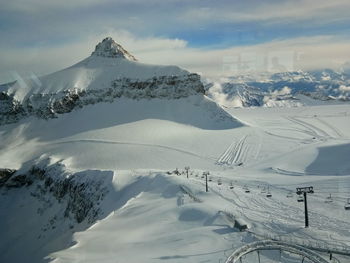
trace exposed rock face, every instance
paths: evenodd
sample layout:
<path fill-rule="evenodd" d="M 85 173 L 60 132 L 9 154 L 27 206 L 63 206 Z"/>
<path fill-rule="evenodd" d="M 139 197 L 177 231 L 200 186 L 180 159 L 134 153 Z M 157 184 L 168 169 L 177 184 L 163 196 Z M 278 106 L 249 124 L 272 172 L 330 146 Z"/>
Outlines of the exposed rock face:
<path fill-rule="evenodd" d="M 8 95 L 8 94 L 4 92 L 0 92 L 0 125 L 3 124 L 16 122 L 20 119 L 27 115 L 22 105 L 15 99 L 13 95 Z"/>
<path fill-rule="evenodd" d="M 236 97 L 238 97 L 241 102 L 243 107 L 260 106 L 264 105 L 263 104 L 263 99 L 265 94 L 258 89 L 253 88 L 255 87 L 250 87 L 245 84 L 236 84 L 226 83 L 222 85 L 222 90 L 226 95 L 227 93 L 227 99 L 232 100 Z"/>
<path fill-rule="evenodd" d="M 54 118 L 59 114 L 71 112 L 73 109 L 80 108 L 86 105 L 102 102 L 111 102 L 118 98 L 123 97 L 135 99 L 150 99 L 154 98 L 175 99 L 191 96 L 191 95 L 204 94 L 205 92 L 203 85 L 198 74 L 189 74 L 185 76 L 167 76 L 155 77 L 145 80 L 134 80 L 125 78 L 117 79 L 111 83 L 111 87 L 104 89 L 97 89 L 85 90 L 71 89 L 61 92 L 53 94 L 34 94 L 30 96 L 21 103 L 12 96 L 5 93 L 0 93 L 0 124 L 7 124 L 16 122 L 22 118 L 29 116 L 34 116 L 45 119 Z"/>
<path fill-rule="evenodd" d="M 4 185 L 9 178 L 16 172 L 16 170 L 8 169 L 0 169 L 0 187 Z"/>
<path fill-rule="evenodd" d="M 45 208 L 52 205 L 54 199 L 63 206 L 63 216 L 67 218 L 73 218 L 78 224 L 85 220 L 89 223 L 93 223 L 99 214 L 99 205 L 108 191 L 104 182 L 105 176 L 89 176 L 88 172 L 70 173 L 66 171 L 64 165 L 58 163 L 45 167 L 33 165 L 27 172 L 4 169 L 0 169 L 0 187 L 5 187 L 9 192 L 11 189 L 25 187 L 30 191 L 32 196 L 35 197 L 43 203 L 43 207 L 37 210 L 39 214 L 45 212 Z"/>
<path fill-rule="evenodd" d="M 175 76 L 168 76 L 156 77 L 149 79 L 145 81 L 141 81 L 125 79 L 118 79 L 112 83 L 113 89 L 111 90 L 112 94 L 111 93 L 112 97 L 119 97 L 123 96 L 129 98 L 137 99 L 148 98 L 146 99 L 155 98 L 159 98 L 176 99 L 191 96 L 191 95 L 204 94 L 205 92 L 203 85 L 200 81 L 199 75 L 195 74 L 190 74 L 185 77 Z"/>
<path fill-rule="evenodd" d="M 94 56 L 98 56 L 116 58 L 125 58 L 132 61 L 137 61 L 137 59 L 127 51 L 120 45 L 114 41 L 111 37 L 108 37 L 104 39 L 97 45 L 96 44 L 95 51 L 90 55 Z"/>

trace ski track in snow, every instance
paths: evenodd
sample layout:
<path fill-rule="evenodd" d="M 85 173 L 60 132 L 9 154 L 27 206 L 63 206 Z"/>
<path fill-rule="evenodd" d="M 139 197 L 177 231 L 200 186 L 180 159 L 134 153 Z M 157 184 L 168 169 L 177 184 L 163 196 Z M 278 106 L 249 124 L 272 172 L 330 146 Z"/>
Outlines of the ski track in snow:
<path fill-rule="evenodd" d="M 220 165 L 235 166 L 240 165 L 251 159 L 257 159 L 259 155 L 261 147 L 261 138 L 256 135 L 246 135 L 242 137 L 237 141 L 233 141 L 220 157 L 217 159 L 216 164 Z M 252 141 L 258 137 L 258 143 L 255 143 Z"/>
<path fill-rule="evenodd" d="M 246 220 L 254 224 L 265 235 L 272 233 L 282 236 L 286 236 L 291 239 L 303 241 L 307 233 L 300 232 L 303 228 L 302 226 L 304 222 L 304 210 L 303 205 L 291 205 L 283 201 L 283 199 L 271 198 L 265 197 L 260 191 L 255 189 L 249 193 L 245 193 L 241 186 L 237 186 L 233 189 L 224 188 L 223 185 L 230 185 L 224 181 L 222 186 L 212 185 L 209 186 L 209 190 L 221 198 L 233 204 L 235 209 L 233 214 Z M 334 233 L 340 236 L 344 236 L 344 230 L 350 235 L 350 231 L 344 229 L 348 229 L 348 222 L 335 218 L 330 217 L 319 212 L 311 211 L 309 215 L 311 222 L 312 220 L 313 229 L 322 231 L 326 227 Z M 337 241 L 330 245 L 347 245 L 349 241 L 336 239 L 333 238 L 329 241 Z M 307 239 L 315 241 L 320 241 L 311 235 Z M 270 192 L 279 191 L 282 189 L 275 188 Z M 255 226 L 251 231 L 255 232 Z M 292 200 L 296 201 L 294 197 Z M 200 182 L 204 185 L 204 182 Z"/>
<path fill-rule="evenodd" d="M 307 130 L 305 132 L 317 138 L 323 139 L 332 138 L 333 138 L 332 136 L 323 129 L 320 128 L 312 124 L 306 122 L 300 119 L 300 117 L 292 116 L 288 116 L 290 117 L 285 117 L 289 120 L 306 128 Z"/>
<path fill-rule="evenodd" d="M 271 136 L 277 137 L 283 139 L 291 140 L 300 141 L 300 139 L 298 138 L 291 137 L 275 134 L 268 131 L 264 131 L 265 133 Z"/>
<path fill-rule="evenodd" d="M 271 171 L 272 170 L 277 173 L 280 174 L 288 175 L 293 176 L 297 176 L 314 175 L 318 175 L 316 174 L 304 173 L 292 171 L 290 171 L 283 169 L 275 167 L 271 167 Z"/>
<path fill-rule="evenodd" d="M 341 138 L 345 136 L 340 132 L 340 130 L 335 127 L 331 125 L 323 119 L 319 118 L 320 117 L 315 117 L 315 119 L 316 119 L 320 122 L 322 123 L 330 129 L 335 133 L 337 137 Z"/>
<path fill-rule="evenodd" d="M 81 139 L 77 140 L 73 140 L 63 141 L 47 144 L 50 145 L 60 144 L 81 143 L 91 143 L 106 144 L 127 145 L 139 146 L 150 147 L 165 149 L 174 151 L 182 153 L 200 158 L 210 160 L 215 160 L 215 158 L 213 158 L 206 156 L 199 155 L 195 153 L 181 149 L 180 149 L 173 147 L 155 144 L 141 143 L 136 142 L 110 141 L 106 140 L 90 139 Z"/>
<path fill-rule="evenodd" d="M 209 192 L 213 193 L 216 197 L 233 205 L 227 209 L 234 216 L 247 222 L 251 227 L 250 231 L 262 236 L 274 235 L 301 243 L 305 241 L 323 242 L 331 245 L 346 246 L 350 244 L 346 237 L 350 235 L 345 215 L 334 218 L 332 212 L 323 213 L 322 209 L 312 209 L 314 204 L 310 205 L 310 211 L 309 215 L 312 226 L 308 232 L 303 229 L 304 219 L 304 207 L 294 198 L 286 198 L 286 189 L 273 186 L 266 182 L 266 187 L 268 184 L 273 195 L 270 199 L 253 184 L 247 183 L 251 193 L 245 193 L 241 182 L 235 184 L 235 189 L 229 189 L 228 177 L 222 179 L 222 185 L 217 185 L 215 181 L 220 177 L 211 175 L 213 182 L 209 182 Z M 307 117 L 303 116 L 288 116 L 283 118 L 295 125 L 285 129 L 280 122 L 277 128 L 291 133 L 296 132 L 304 135 L 300 137 L 292 137 L 261 131 L 260 133 L 248 134 L 235 138 L 232 142 L 216 160 L 216 164 L 224 166 L 235 166 L 258 159 L 262 143 L 262 137 L 267 134 L 289 140 L 299 141 L 298 147 L 291 152 L 310 147 L 314 147 L 330 140 L 336 140 L 345 137 L 342 133 L 324 120 L 314 116 Z M 134 145 L 155 147 L 177 151 L 186 154 L 211 160 L 215 159 L 188 151 L 167 146 L 151 144 L 130 142 L 122 142 L 99 140 L 80 140 L 76 141 L 67 141 L 58 143 L 72 143 L 79 142 Z M 280 174 L 296 176 L 300 177 L 317 175 L 307 173 L 290 171 L 271 167 L 273 171 Z M 189 189 L 193 183 L 205 186 L 205 182 L 198 178 L 191 178 L 188 185 Z M 316 195 L 312 198 L 318 201 L 317 206 L 322 208 L 324 195 Z M 344 198 L 337 200 L 335 195 L 334 200 L 340 204 L 344 202 Z M 305 139 L 305 135 L 315 137 L 317 140 Z M 176 203 L 183 205 L 183 200 L 178 197 Z M 311 124 L 304 118 L 313 118 Z M 288 156 L 291 151 L 281 154 Z M 309 141 L 307 146 L 301 145 Z"/>
<path fill-rule="evenodd" d="M 169 188 L 165 187 L 163 180 L 157 180 L 150 189 L 139 194 L 128 198 L 122 207 L 115 210 L 109 223 L 117 219 L 124 219 L 127 224 L 132 221 L 133 211 L 139 211 L 142 217 L 145 198 L 155 201 L 154 210 L 163 205 L 164 200 L 175 201 L 174 209 L 170 214 L 174 212 L 174 223 L 178 223 L 177 219 L 184 215 L 186 220 L 178 220 L 181 224 L 202 230 L 203 224 L 200 220 L 196 222 L 194 218 L 208 216 L 218 211 L 224 211 L 229 213 L 239 220 L 247 223 L 251 232 L 262 238 L 280 237 L 300 242 L 308 242 L 313 241 L 346 246 L 350 245 L 350 235 L 348 214 L 344 209 L 344 204 L 349 193 L 349 188 L 345 188 L 347 178 L 313 179 L 307 179 L 315 188 L 315 194 L 310 197 L 310 229 L 304 229 L 304 210 L 303 203 L 297 202 L 295 193 L 292 198 L 287 198 L 286 194 L 293 185 L 294 189 L 304 183 L 303 179 L 317 174 L 306 173 L 298 166 L 287 166 L 284 170 L 283 162 L 287 162 L 291 157 L 306 154 L 307 158 L 312 158 L 314 153 L 310 151 L 327 143 L 341 139 L 345 140 L 347 136 L 346 131 L 340 130 L 341 125 L 333 127 L 325 118 L 312 115 L 298 115 L 291 113 L 292 116 L 279 115 L 280 122 L 272 122 L 265 126 L 257 125 L 256 129 L 237 131 L 225 135 L 220 143 L 225 143 L 227 138 L 232 139 L 224 147 L 215 149 L 215 153 L 222 153 L 217 159 L 206 155 L 195 148 L 185 145 L 185 149 L 177 148 L 177 144 L 162 145 L 148 141 L 142 142 L 142 138 L 138 137 L 136 142 L 131 138 L 124 141 L 97 139 L 105 137 L 99 135 L 89 135 L 82 139 L 74 136 L 41 144 L 56 147 L 58 151 L 70 144 L 79 149 L 79 144 L 88 144 L 88 148 L 102 147 L 121 150 L 122 155 L 124 147 L 128 152 L 142 150 L 144 146 L 152 154 L 161 158 L 162 154 L 169 154 L 175 152 L 181 153 L 192 168 L 190 157 L 200 158 L 223 167 L 219 167 L 218 171 L 210 171 L 213 181 L 209 183 L 209 194 L 204 193 L 205 181 L 191 175 L 189 179 L 176 177 L 173 182 L 170 178 Z M 232 221 L 217 225 L 210 223 L 204 227 L 218 228 L 218 234 L 214 231 L 214 236 L 210 236 L 210 241 L 200 240 L 207 243 L 232 238 L 232 244 L 239 245 L 237 232 L 231 228 Z M 184 244 L 189 236 L 188 233 L 178 233 L 174 235 L 180 240 L 169 244 L 169 248 L 173 245 Z M 261 190 L 260 185 L 267 186 L 273 195 L 269 198 Z M 127 242 L 137 241 L 138 236 L 126 241 L 126 248 L 133 253 L 134 247 Z M 333 204 L 326 204 L 324 200 L 332 191 Z M 85 246 L 84 242 L 86 237 L 82 236 L 79 245 L 70 249 L 78 249 L 79 254 L 79 246 Z M 274 178 L 278 180 L 285 180 L 286 185 L 275 185 Z M 224 244 L 218 253 L 230 251 Z M 233 189 L 230 189 L 230 181 L 237 176 Z M 179 185 L 183 185 L 184 191 L 178 194 L 177 190 Z M 241 242 L 250 242 L 245 233 L 239 233 L 247 239 Z M 156 220 L 148 224 L 156 229 Z M 243 184 L 248 186 L 250 193 L 246 193 Z M 228 230 L 224 234 L 220 233 L 221 227 Z M 98 234 L 92 237 L 98 236 L 102 241 L 106 237 Z M 251 178 L 242 178 L 249 173 L 253 174 Z M 161 171 L 158 176 L 168 177 Z M 269 156 L 259 163 L 259 158 Z M 136 229 L 129 228 L 125 231 L 131 232 Z M 287 147 L 280 145 L 288 141 Z M 241 162 L 245 165 L 236 169 Z M 211 212 L 200 213 L 201 209 Z M 282 168 L 275 168 L 274 165 L 279 166 L 280 162 Z M 280 137 L 280 139 L 270 137 L 270 135 Z M 140 174 L 148 176 L 143 170 Z M 216 182 L 220 178 L 222 185 Z M 146 242 L 141 239 L 145 243 L 151 243 L 147 238 Z M 294 169 L 299 170 L 298 172 L 289 171 Z M 120 148 L 116 145 L 127 145 Z M 273 156 L 266 155 L 271 151 Z M 135 185 L 146 183 L 141 181 Z M 184 258 L 183 262 L 190 262 Z M 197 199 L 202 202 L 193 202 Z M 156 138 L 152 141 L 157 142 Z"/>

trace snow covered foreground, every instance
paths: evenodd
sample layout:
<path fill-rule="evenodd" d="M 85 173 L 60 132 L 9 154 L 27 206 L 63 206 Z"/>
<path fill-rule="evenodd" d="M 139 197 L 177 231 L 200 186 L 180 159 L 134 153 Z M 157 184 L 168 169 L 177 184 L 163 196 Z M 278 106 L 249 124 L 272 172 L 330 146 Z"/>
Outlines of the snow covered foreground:
<path fill-rule="evenodd" d="M 24 172 L 38 160 L 50 159 L 50 165 L 61 163 L 63 177 L 90 174 L 94 181 L 103 179 L 102 185 L 106 185 L 106 194 L 101 200 L 93 194 L 88 196 L 98 212 L 96 217 L 88 216 L 78 224 L 74 208 L 68 211 L 68 217 L 64 213 L 76 197 L 63 193 L 61 199 L 55 197 L 48 188 L 42 187 L 42 195 L 38 195 L 38 186 L 45 185 L 40 180 L 22 188 L 1 188 L 1 230 L 2 236 L 0 246 L 2 262 L 37 262 L 46 257 L 57 262 L 217 262 L 224 259 L 235 249 L 258 238 L 276 236 L 298 243 L 307 242 L 333 246 L 350 246 L 349 211 L 344 210 L 345 199 L 350 197 L 350 165 L 348 158 L 350 151 L 350 107 L 346 105 L 315 106 L 286 109 L 228 109 L 240 122 L 229 119 L 218 121 L 191 108 L 191 117 L 178 110 L 184 107 L 191 107 L 186 101 L 192 98 L 167 103 L 172 110 L 155 113 L 152 109 L 162 105 L 163 101 L 126 102 L 119 104 L 100 103 L 48 121 L 34 119 L 1 127 L 2 145 L 0 159 L 4 167 L 19 169 Z M 303 229 L 303 204 L 297 202 L 295 194 L 287 198 L 289 191 L 295 192 L 295 187 L 313 185 L 316 193 L 309 196 L 310 229 Z M 191 167 L 189 178 L 165 173 L 187 165 Z M 232 218 L 244 222 L 255 235 L 247 232 L 239 232 Z M 209 193 L 205 193 L 204 179 L 200 177 L 205 169 L 210 171 Z M 113 109 L 117 117 L 112 119 L 102 114 L 108 109 Z M 332 203 L 324 203 L 328 195 L 332 195 Z M 278 256 L 266 254 L 271 262 Z M 266 191 L 269 187 L 272 198 L 266 197 Z M 75 125 L 78 120 L 83 120 L 84 125 Z M 89 123 L 89 118 L 94 118 L 99 121 Z M 218 185 L 219 178 L 223 184 Z M 230 189 L 231 181 L 234 187 Z"/>

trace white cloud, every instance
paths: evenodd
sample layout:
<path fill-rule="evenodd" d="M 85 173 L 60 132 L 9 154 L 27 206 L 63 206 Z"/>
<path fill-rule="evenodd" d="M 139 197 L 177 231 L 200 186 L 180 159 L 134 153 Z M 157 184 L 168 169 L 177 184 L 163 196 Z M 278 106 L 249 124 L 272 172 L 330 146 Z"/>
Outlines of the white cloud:
<path fill-rule="evenodd" d="M 290 59 L 294 61 L 289 61 L 288 67 L 294 70 L 301 69 L 308 70 L 326 68 L 338 68 L 347 61 L 350 61 L 350 54 L 348 50 L 350 41 L 339 39 L 329 36 L 323 36 L 304 38 L 299 38 L 256 45 L 235 47 L 222 49 L 208 50 L 197 48 L 190 48 L 184 40 L 159 37 L 138 37 L 125 30 L 115 30 L 109 29 L 100 34 L 89 36 L 76 42 L 58 46 L 45 47 L 19 48 L 0 47 L 1 50 L 6 50 L 1 54 L 0 65 L 0 72 L 19 71 L 32 71 L 40 75 L 52 72 L 72 65 L 90 55 L 97 43 L 107 36 L 111 36 L 126 49 L 132 53 L 141 62 L 154 64 L 177 65 L 193 72 L 202 72 L 204 76 L 215 77 L 232 75 L 239 72 L 232 70 L 225 70 L 224 67 L 231 58 L 246 57 L 252 60 L 256 56 L 256 65 L 250 68 L 254 71 L 261 71 L 265 70 L 263 62 L 265 57 L 269 58 L 275 54 L 289 54 L 284 60 Z M 282 58 L 279 63 L 284 63 Z"/>
<path fill-rule="evenodd" d="M 196 72 L 203 72 L 204 75 L 211 76 L 227 76 L 239 73 L 245 73 L 245 71 L 240 71 L 235 63 L 235 59 L 245 57 L 249 58 L 251 71 L 264 71 L 269 69 L 269 65 L 264 65 L 265 58 L 275 57 L 275 54 L 286 54 L 284 58 L 280 59 L 281 64 L 284 60 L 293 59 L 287 63 L 285 68 L 289 70 L 299 70 L 297 69 L 308 70 L 330 68 L 338 69 L 344 62 L 350 61 L 350 55 L 348 51 L 350 44 L 350 40 L 344 40 L 338 39 L 328 36 L 317 36 L 319 37 L 299 38 L 281 41 L 274 41 L 269 43 L 256 45 L 235 47 L 223 49 L 209 50 L 196 49 L 186 47 L 175 50 L 171 49 L 165 50 L 161 52 L 153 51 L 137 54 L 145 62 L 164 64 L 175 64 Z M 232 66 L 231 70 L 225 66 Z M 272 63 L 268 59 L 266 63 Z M 231 58 L 232 64 L 228 62 Z"/>
<path fill-rule="evenodd" d="M 186 49 L 187 42 L 183 40 L 155 37 L 139 38 L 124 30 L 114 30 L 110 29 L 98 35 L 89 36 L 76 42 L 59 46 L 37 47 L 22 47 L 18 48 L 4 47 L 0 47 L 1 50 L 7 50 L 1 54 L 0 65 L 0 70 L 2 76 L 6 76 L 11 75 L 13 71 L 22 72 L 34 72 L 39 75 L 46 74 L 56 71 L 74 64 L 83 59 L 89 56 L 94 49 L 96 44 L 107 36 L 111 36 L 116 41 L 122 45 L 137 57 L 138 54 L 155 54 L 159 55 L 163 53 L 173 52 Z M 171 64 L 171 62 L 162 61 L 162 64 Z M 149 60 L 147 62 L 152 63 L 152 59 Z"/>
<path fill-rule="evenodd" d="M 274 90 L 271 94 L 274 96 L 280 96 L 287 95 L 291 93 L 291 89 L 288 87 L 286 86 L 281 89 L 279 90 Z"/>
<path fill-rule="evenodd" d="M 350 7 L 350 2 L 347 0 L 336 0 L 332 1 L 324 0 L 319 0 L 316 2 L 313 0 L 304 0 L 264 1 L 255 1 L 250 0 L 241 2 L 233 1 L 228 1 L 224 4 L 219 3 L 223 1 L 218 1 L 216 5 L 210 5 L 202 7 L 194 6 L 188 8 L 185 12 L 180 15 L 181 19 L 198 23 L 217 21 L 227 22 L 264 21 L 282 23 L 281 19 L 291 20 L 302 19 L 312 20 L 315 23 L 321 23 L 330 19 L 338 20 L 344 18 L 348 18 L 348 11 Z"/>
<path fill-rule="evenodd" d="M 157 37 L 147 37 L 141 38 L 136 36 L 125 30 L 121 30 L 117 31 L 111 29 L 103 35 L 109 35 L 114 37 L 116 41 L 123 45 L 134 52 L 140 53 L 157 51 L 160 52 L 164 50 L 175 49 L 173 50 L 184 48 L 187 46 L 187 41 L 178 39 L 177 38 L 173 39 Z M 100 34 L 101 35 L 96 38 L 101 38 L 104 37 Z"/>
<path fill-rule="evenodd" d="M 350 86 L 341 85 L 339 88 L 340 91 L 345 92 L 350 92 Z"/>
<path fill-rule="evenodd" d="M 32 14 L 50 10 L 54 10 L 58 11 L 60 9 L 72 9 L 76 8 L 87 7 L 97 5 L 106 2 L 111 1 L 109 0 L 53 0 L 49 1 L 35 0 L 12 0 L 10 1 L 2 1 L 1 5 L 2 7 L 2 11 L 19 12 Z"/>
<path fill-rule="evenodd" d="M 210 89 L 210 94 L 215 101 L 222 105 L 227 105 L 228 100 L 227 99 L 227 95 L 222 91 L 222 87 L 220 83 L 216 82 L 215 81 L 213 85 Z"/>
<path fill-rule="evenodd" d="M 347 11 L 350 7 L 350 2 L 347 0 L 317 0 L 317 4 L 314 0 L 291 0 L 271 1 L 249 0 L 245 1 L 225 0 L 220 0 L 211 2 L 196 0 L 189 1 L 185 0 L 150 0 L 146 2 L 142 0 L 53 0 L 49 1 L 35 0 L 13 0 L 9 1 L 2 1 L 1 8 L 4 11 L 19 12 L 32 14 L 47 11 L 72 10 L 79 8 L 86 8 L 98 6 L 105 4 L 112 6 L 117 6 L 132 5 L 135 9 L 138 6 L 151 6 L 155 8 L 161 5 L 169 4 L 176 9 L 167 11 L 169 14 L 180 10 L 183 12 L 177 14 L 178 20 L 187 20 L 193 22 L 214 21 L 246 21 L 257 20 L 286 19 L 291 18 L 295 19 L 317 17 L 323 17 L 317 21 L 321 22 L 326 17 L 331 16 L 335 19 L 346 18 Z"/>

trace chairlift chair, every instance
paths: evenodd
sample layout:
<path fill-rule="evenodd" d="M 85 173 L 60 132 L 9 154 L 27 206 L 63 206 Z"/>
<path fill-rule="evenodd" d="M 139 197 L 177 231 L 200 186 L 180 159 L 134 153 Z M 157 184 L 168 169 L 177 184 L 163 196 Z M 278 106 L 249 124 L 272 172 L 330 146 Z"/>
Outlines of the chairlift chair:
<path fill-rule="evenodd" d="M 345 210 L 350 210 L 350 197 L 349 199 L 348 197 L 347 202 L 344 207 Z"/>
<path fill-rule="evenodd" d="M 220 177 L 218 180 L 218 185 L 222 185 L 222 181 Z"/>
<path fill-rule="evenodd" d="M 304 202 L 304 200 L 303 196 L 300 195 L 300 197 L 299 195 L 297 201 L 300 202 Z"/>
<path fill-rule="evenodd" d="M 245 192 L 246 193 L 250 193 L 250 191 L 246 185 L 244 186 Z"/>
<path fill-rule="evenodd" d="M 210 176 L 208 180 L 209 181 L 210 181 L 211 183 L 212 179 Z"/>
<path fill-rule="evenodd" d="M 267 188 L 267 192 L 266 197 L 270 198 L 271 196 L 272 198 L 272 195 L 270 191 L 269 186 Z"/>
<path fill-rule="evenodd" d="M 233 183 L 231 180 L 230 185 L 230 189 L 233 189 L 234 188 Z"/>
<path fill-rule="evenodd" d="M 293 193 L 291 192 L 290 191 L 287 195 L 287 198 L 289 198 L 293 197 Z"/>

